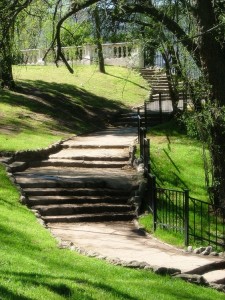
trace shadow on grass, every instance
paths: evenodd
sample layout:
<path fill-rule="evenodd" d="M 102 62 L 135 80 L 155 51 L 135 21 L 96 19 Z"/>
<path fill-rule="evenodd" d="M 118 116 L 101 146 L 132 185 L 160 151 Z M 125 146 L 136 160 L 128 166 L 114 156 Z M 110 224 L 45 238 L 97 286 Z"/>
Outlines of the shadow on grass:
<path fill-rule="evenodd" d="M 5 274 L 1 274 L 0 278 L 5 281 L 10 277 L 12 281 L 18 282 L 27 287 L 33 288 L 42 286 L 42 297 L 43 295 L 43 287 L 46 291 L 54 293 L 52 295 L 63 297 L 65 299 L 75 299 L 79 300 L 87 299 L 85 300 L 97 299 L 96 294 L 103 295 L 104 292 L 111 298 L 115 299 L 134 300 L 144 298 L 140 297 L 132 296 L 119 290 L 119 288 L 115 288 L 106 284 L 104 284 L 85 279 L 80 280 L 77 276 L 71 277 L 64 277 L 49 275 L 43 275 L 38 273 L 12 272 L 6 272 Z M 205 295 L 197 294 L 192 293 L 197 291 L 189 287 L 185 288 L 175 289 L 172 283 L 172 286 L 165 285 L 162 289 L 162 283 L 152 285 L 153 290 L 150 289 L 149 294 L 151 300 L 152 296 L 157 294 L 157 299 L 166 299 L 169 294 L 170 299 L 186 299 L 205 300 Z M 11 299 L 28 300 L 33 298 L 16 294 L 14 291 L 0 284 L 0 296 L 5 297 L 1 299 Z M 77 284 L 73 288 L 69 286 L 69 283 L 54 283 L 54 281 L 61 282 L 64 280 L 73 284 Z M 93 297 L 92 295 L 95 289 L 95 295 Z M 180 281 L 182 280 L 176 279 L 174 281 Z M 173 280 L 168 278 L 167 280 Z M 220 300 L 223 297 L 222 294 Z"/>
<path fill-rule="evenodd" d="M 99 283 L 86 279 L 81 280 L 78 276 L 70 277 L 63 277 L 50 275 L 46 275 L 38 273 L 12 272 L 5 272 L 5 275 L 1 274 L 0 279 L 1 277 L 3 281 L 10 277 L 12 281 L 19 282 L 23 285 L 34 287 L 38 287 L 40 286 L 53 293 L 63 297 L 66 299 L 88 299 L 86 300 L 97 299 L 91 296 L 92 292 L 91 291 L 89 296 L 87 291 L 91 288 L 102 294 L 102 292 L 106 292 L 112 296 L 117 296 L 119 299 L 134 300 L 138 298 L 131 296 L 116 289 L 106 284 Z M 19 299 L 23 300 L 32 299 L 24 296 L 20 296 L 16 294 L 8 288 L 6 288 L 0 285 L 0 295 L 8 297 L 4 299 Z M 56 282 L 68 281 L 72 284 L 76 283 L 76 287 L 72 288 L 67 284 L 63 283 L 57 283 L 51 282 L 55 280 Z"/>
<path fill-rule="evenodd" d="M 114 115 L 126 107 L 120 102 L 109 100 L 107 98 L 96 96 L 96 95 L 85 90 L 69 84 L 46 83 L 46 82 L 38 80 L 39 81 L 28 81 L 20 83 L 20 84 L 14 92 L 1 91 L 1 103 L 6 103 L 16 107 L 21 106 L 27 108 L 33 113 L 43 114 L 50 118 L 54 119 L 57 123 L 55 130 L 65 130 L 68 132 L 74 132 L 81 133 L 91 129 L 93 130 L 101 128 L 104 128 Z M 22 123 L 26 116 L 20 116 L 20 120 L 14 120 L 14 125 L 23 127 L 30 126 Z"/>
<path fill-rule="evenodd" d="M 170 144 L 170 138 L 171 136 L 175 137 L 178 136 L 178 137 L 183 134 L 186 134 L 186 130 L 184 126 L 178 120 L 174 119 L 170 120 L 172 121 L 158 125 L 152 127 L 150 131 L 151 133 L 152 134 L 158 136 L 166 136 L 167 140 L 168 140 L 168 144 Z"/>

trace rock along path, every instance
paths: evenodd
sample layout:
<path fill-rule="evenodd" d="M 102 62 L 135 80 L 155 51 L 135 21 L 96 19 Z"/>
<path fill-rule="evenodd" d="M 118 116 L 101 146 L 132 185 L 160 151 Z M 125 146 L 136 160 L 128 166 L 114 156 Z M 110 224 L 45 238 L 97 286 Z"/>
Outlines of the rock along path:
<path fill-rule="evenodd" d="M 204 275 L 203 282 L 207 281 L 213 286 L 221 283 L 220 288 L 223 289 L 225 282 L 225 260 L 217 257 L 197 255 L 192 253 L 188 253 L 181 249 L 168 245 L 145 233 L 143 230 L 139 229 L 135 221 L 127 221 L 125 222 L 97 222 L 87 223 L 83 222 L 71 223 L 49 223 L 48 225 L 53 235 L 61 239 L 62 243 L 69 245 L 74 249 L 91 256 L 95 256 L 106 259 L 114 263 L 134 267 L 140 266 L 162 272 L 174 273 L 197 274 L 196 276 Z M 122 129 L 114 130 L 112 136 L 108 130 L 93 135 L 76 139 L 77 142 L 81 143 L 85 146 L 108 144 L 113 148 L 113 145 L 118 145 L 128 143 L 132 144 L 136 138 L 136 129 Z M 197 278 L 196 281 L 202 282 L 202 279 Z M 74 143 L 74 141 L 68 141 L 67 143 Z"/>

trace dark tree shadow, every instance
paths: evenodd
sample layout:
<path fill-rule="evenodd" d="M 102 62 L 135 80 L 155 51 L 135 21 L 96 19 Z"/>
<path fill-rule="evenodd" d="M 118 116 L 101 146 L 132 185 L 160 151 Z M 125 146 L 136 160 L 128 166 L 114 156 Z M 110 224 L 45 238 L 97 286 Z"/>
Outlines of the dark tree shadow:
<path fill-rule="evenodd" d="M 28 81 L 19 83 L 21 84 L 11 93 L 4 91 L 0 91 L 0 102 L 9 104 L 13 106 L 17 106 L 25 107 L 30 110 L 33 114 L 37 113 L 42 114 L 57 121 L 54 130 L 65 130 L 68 132 L 74 132 L 78 133 L 85 132 L 85 130 L 94 130 L 106 127 L 108 123 L 112 122 L 117 114 L 127 108 L 122 102 L 109 100 L 103 97 L 100 97 L 81 88 L 78 88 L 73 85 L 68 84 L 48 83 L 40 80 L 34 81 Z M 27 116 L 20 115 L 20 119 L 12 120 L 14 126 L 17 127 L 30 128 L 28 123 L 23 122 Z"/>

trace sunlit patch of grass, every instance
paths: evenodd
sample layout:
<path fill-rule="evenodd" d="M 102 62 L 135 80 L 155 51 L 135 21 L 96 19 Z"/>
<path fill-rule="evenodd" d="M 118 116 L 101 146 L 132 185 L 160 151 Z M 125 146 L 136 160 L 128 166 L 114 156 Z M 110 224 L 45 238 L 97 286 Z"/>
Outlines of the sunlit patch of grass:
<path fill-rule="evenodd" d="M 189 189 L 191 196 L 202 200 L 207 199 L 207 190 L 205 184 L 205 176 L 203 158 L 203 152 L 201 143 L 193 138 L 189 138 L 177 125 L 172 122 L 172 123 L 161 125 L 158 129 L 154 128 L 149 133 L 151 144 L 151 160 L 152 172 L 156 175 L 158 184 L 163 187 L 172 188 L 180 190 Z"/>

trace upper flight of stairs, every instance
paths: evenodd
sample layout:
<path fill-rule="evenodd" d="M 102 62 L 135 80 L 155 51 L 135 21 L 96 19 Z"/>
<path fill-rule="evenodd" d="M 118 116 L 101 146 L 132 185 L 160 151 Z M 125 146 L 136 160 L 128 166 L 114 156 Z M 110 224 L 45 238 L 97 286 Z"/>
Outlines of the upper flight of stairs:
<path fill-rule="evenodd" d="M 64 141 L 62 150 L 57 153 L 50 155 L 47 160 L 29 162 L 29 167 L 25 169 L 20 167 L 23 163 L 16 162 L 11 165 L 17 182 L 22 188 L 26 196 L 26 202 L 27 206 L 38 213 L 45 223 L 60 222 L 87 222 L 110 221 L 120 221 L 131 220 L 135 218 L 134 208 L 129 204 L 129 200 L 134 194 L 136 189 L 138 188 L 136 171 L 131 168 L 131 157 L 132 155 L 130 145 L 116 140 L 113 130 L 109 130 L 109 137 L 101 140 L 101 136 L 92 137 L 77 137 L 66 142 Z"/>
<path fill-rule="evenodd" d="M 150 91 L 151 98 L 154 102 L 154 100 L 158 100 L 159 94 L 159 93 L 164 94 L 167 96 L 165 97 L 164 95 L 165 100 L 171 100 L 170 94 L 169 93 L 169 89 L 168 80 L 166 74 L 161 70 L 156 69 L 152 68 L 145 68 L 141 69 L 141 74 L 144 79 L 148 82 L 151 88 L 151 93 Z"/>

